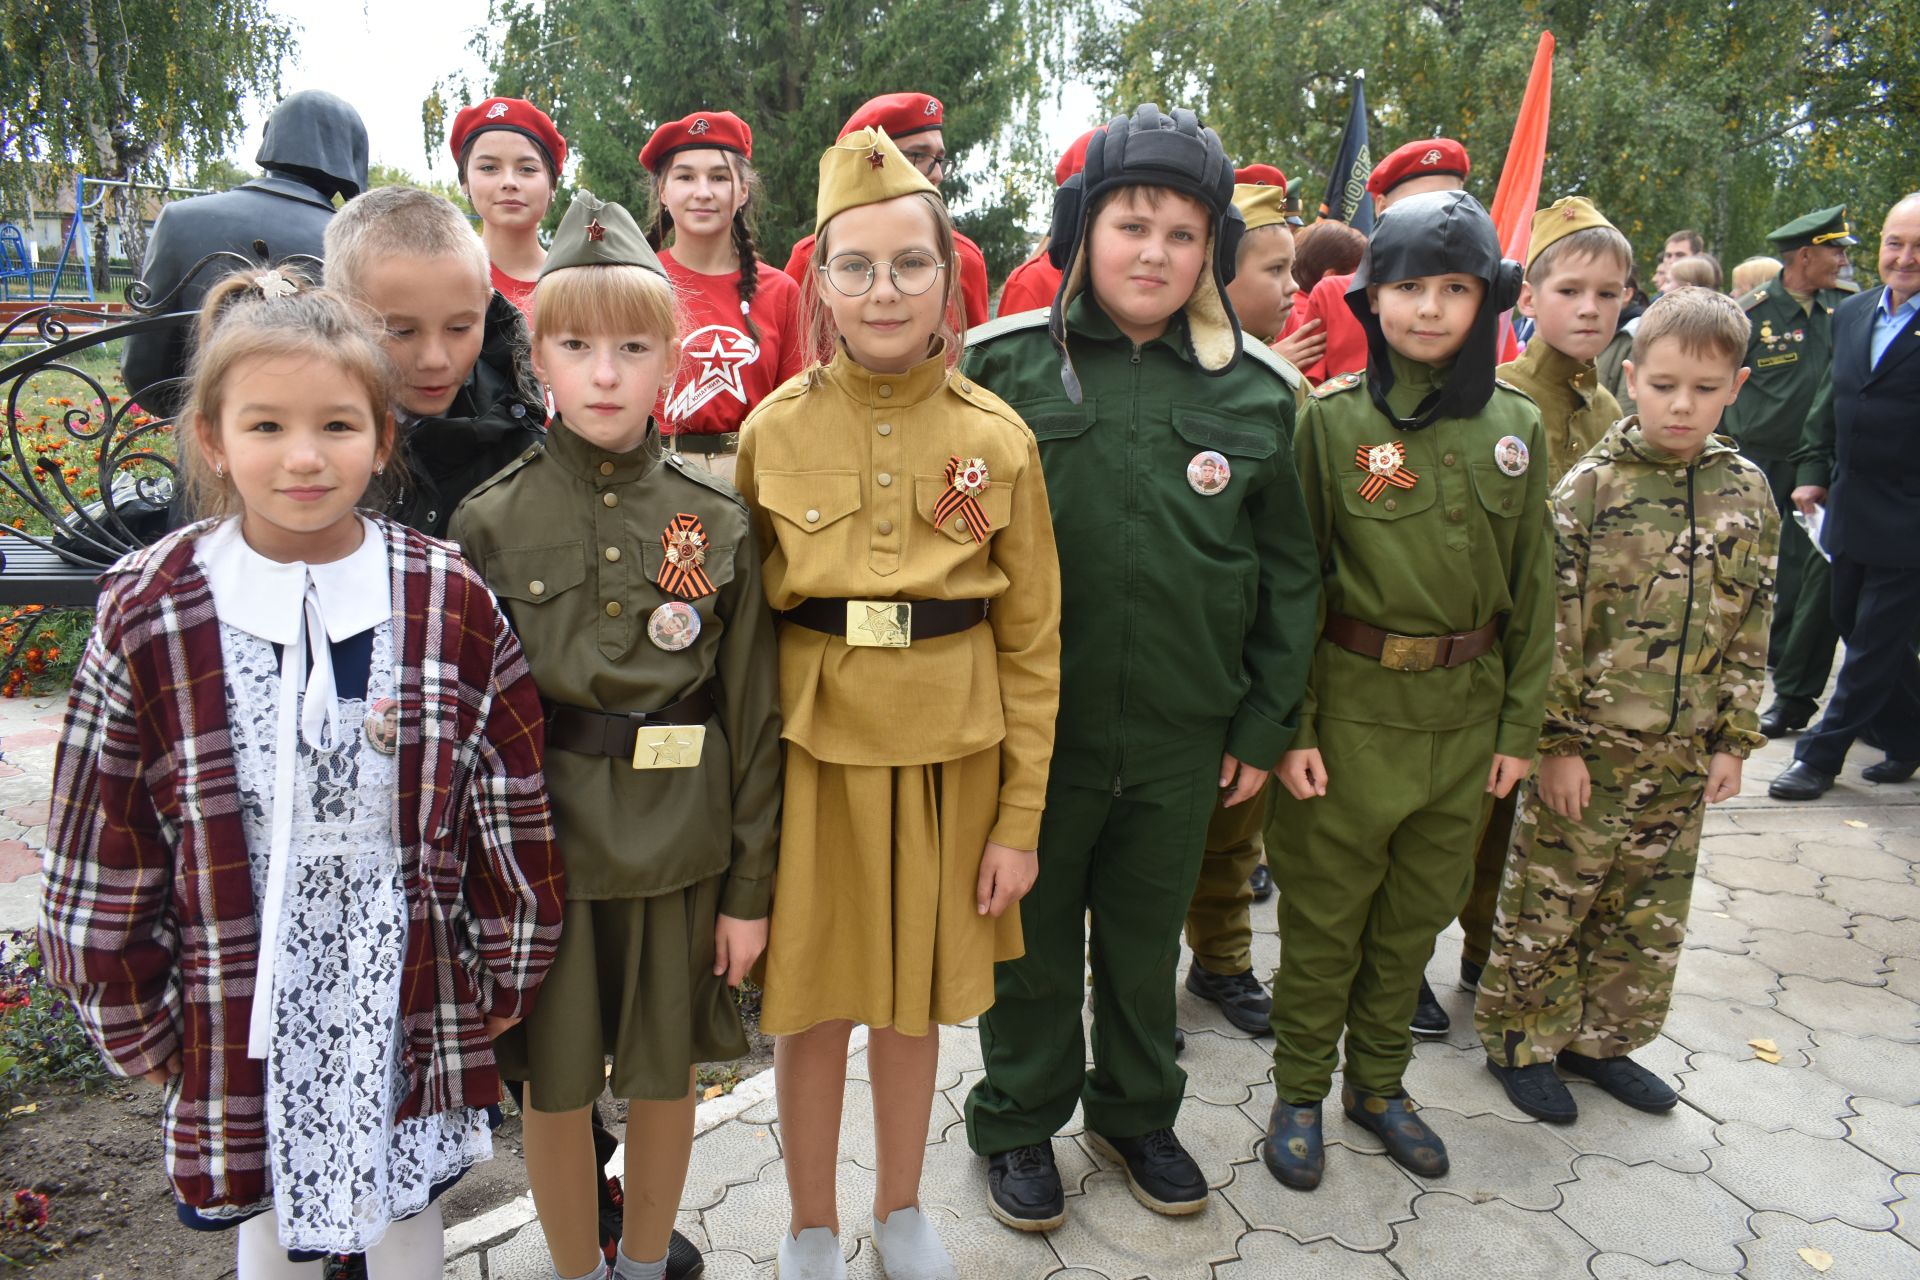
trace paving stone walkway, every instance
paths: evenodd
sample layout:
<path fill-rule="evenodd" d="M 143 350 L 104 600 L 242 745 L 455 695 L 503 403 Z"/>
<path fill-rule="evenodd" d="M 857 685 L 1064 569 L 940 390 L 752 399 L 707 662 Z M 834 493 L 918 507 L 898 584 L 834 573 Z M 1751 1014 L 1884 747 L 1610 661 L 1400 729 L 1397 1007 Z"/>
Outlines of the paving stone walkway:
<path fill-rule="evenodd" d="M 1878 754 L 1859 748 L 1841 785 L 1820 802 L 1790 806 L 1765 799 L 1765 784 L 1791 757 L 1776 743 L 1749 765 L 1744 796 L 1710 813 L 1688 944 L 1666 1033 L 1641 1059 L 1679 1083 L 1683 1105 L 1663 1118 L 1628 1111 L 1581 1081 L 1571 1083 L 1583 1113 L 1574 1127 L 1547 1127 L 1520 1116 L 1482 1066 L 1466 994 L 1457 990 L 1458 932 L 1444 935 L 1429 975 L 1456 1022 L 1451 1036 L 1419 1045 L 1407 1084 L 1453 1153 L 1451 1175 L 1418 1180 L 1386 1160 L 1377 1143 L 1330 1108 L 1327 1178 L 1318 1193 L 1289 1192 L 1267 1174 L 1256 1153 L 1272 1098 L 1266 1046 L 1233 1030 L 1211 1006 L 1180 993 L 1189 1086 L 1178 1130 L 1217 1191 L 1205 1212 L 1182 1220 L 1150 1215 L 1071 1125 L 1055 1145 L 1068 1190 L 1068 1222 L 1045 1238 L 1009 1232 L 985 1213 L 985 1164 L 967 1150 L 959 1107 L 981 1069 L 975 1033 L 957 1028 L 944 1036 L 922 1196 L 965 1277 L 998 1280 L 1450 1280 L 1467 1277 L 1675 1280 L 1737 1275 L 1756 1280 L 1905 1280 L 1920 1273 L 1920 783 L 1875 789 L 1857 776 Z M 709 1280 L 769 1276 L 787 1204 L 770 1073 L 703 1107 L 680 1225 L 707 1253 Z M 0 702 L 0 928 L 32 922 L 56 703 Z M 552 1273 L 526 1197 L 449 1228 L 449 1276 L 465 1280 L 544 1280 Z M 875 1176 L 864 1049 L 851 1055 L 838 1184 L 854 1280 L 882 1276 L 864 1229 Z M 1255 962 L 1265 974 L 1279 959 L 1272 906 L 1256 912 Z M 1762 1061 L 1753 1041 L 1772 1041 L 1781 1061 Z"/>

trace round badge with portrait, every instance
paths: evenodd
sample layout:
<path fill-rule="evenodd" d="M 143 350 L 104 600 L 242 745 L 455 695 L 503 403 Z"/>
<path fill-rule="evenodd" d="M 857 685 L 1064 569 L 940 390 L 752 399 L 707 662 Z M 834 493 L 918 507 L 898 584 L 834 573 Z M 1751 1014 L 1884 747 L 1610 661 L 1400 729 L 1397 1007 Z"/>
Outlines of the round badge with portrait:
<path fill-rule="evenodd" d="M 682 601 L 670 601 L 659 606 L 650 614 L 647 627 L 650 640 L 659 649 L 671 652 L 683 650 L 693 644 L 702 630 L 700 615 L 692 605 Z"/>
<path fill-rule="evenodd" d="M 1190 487 L 1201 496 L 1214 496 L 1225 490 L 1231 480 L 1231 465 L 1223 455 L 1215 451 L 1208 450 L 1196 454 L 1187 465 L 1186 476 Z"/>
<path fill-rule="evenodd" d="M 369 745 L 380 754 L 392 757 L 397 751 L 400 703 L 394 698 L 381 698 L 372 703 L 363 721 L 363 731 Z"/>
<path fill-rule="evenodd" d="M 1494 449 L 1495 462 L 1503 473 L 1511 477 L 1519 477 L 1527 472 L 1530 462 L 1530 455 L 1527 445 L 1515 435 L 1506 435 L 1497 442 Z"/>

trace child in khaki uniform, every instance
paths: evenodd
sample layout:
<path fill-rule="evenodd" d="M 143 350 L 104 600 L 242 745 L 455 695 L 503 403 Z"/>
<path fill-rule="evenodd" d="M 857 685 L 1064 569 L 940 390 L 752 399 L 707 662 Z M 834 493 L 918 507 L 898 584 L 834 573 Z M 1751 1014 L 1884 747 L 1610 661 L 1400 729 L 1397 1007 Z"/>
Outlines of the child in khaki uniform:
<path fill-rule="evenodd" d="M 1022 954 L 1018 901 L 1033 883 L 1058 694 L 1060 583 L 1047 497 L 1035 437 L 1002 401 L 952 369 L 957 344 L 941 317 L 957 295 L 954 231 L 938 195 L 881 130 L 856 129 L 823 155 L 812 268 L 805 287 L 810 351 L 835 350 L 831 361 L 775 391 L 745 422 L 736 475 L 761 539 L 768 601 L 781 613 L 780 660 L 787 788 L 761 1027 L 775 1036 L 782 1137 L 793 1214 L 777 1255 L 782 1280 L 837 1280 L 844 1276 L 834 1178 L 849 1031 L 868 1024 L 878 1160 L 872 1231 L 883 1269 L 896 1280 L 957 1277 L 932 1223 L 918 1206 L 940 1028 L 980 1015 L 994 1000 L 994 962 Z"/>

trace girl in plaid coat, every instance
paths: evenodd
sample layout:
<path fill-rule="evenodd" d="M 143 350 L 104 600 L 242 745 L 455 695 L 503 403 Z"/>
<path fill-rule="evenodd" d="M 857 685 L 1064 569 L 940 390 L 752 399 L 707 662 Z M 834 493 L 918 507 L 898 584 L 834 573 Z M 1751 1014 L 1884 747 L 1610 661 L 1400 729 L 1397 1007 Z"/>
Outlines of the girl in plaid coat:
<path fill-rule="evenodd" d="M 204 307 L 191 403 L 181 419 L 182 476 L 205 519 L 120 562 L 103 576 L 96 624 L 74 681 L 56 767 L 41 933 L 47 969 L 114 1070 L 164 1087 L 167 1168 L 187 1226 L 238 1229 L 239 1277 L 319 1277 L 322 1252 L 366 1251 L 373 1280 L 439 1274 L 443 1251 L 437 1195 L 492 1149 L 488 1111 L 500 1096 L 490 1039 L 525 1016 L 557 945 L 564 892 L 541 771 L 542 713 L 522 655 L 486 587 L 449 546 L 354 508 L 393 453 L 392 373 L 367 322 L 344 301 L 272 270 L 217 285 Z"/>

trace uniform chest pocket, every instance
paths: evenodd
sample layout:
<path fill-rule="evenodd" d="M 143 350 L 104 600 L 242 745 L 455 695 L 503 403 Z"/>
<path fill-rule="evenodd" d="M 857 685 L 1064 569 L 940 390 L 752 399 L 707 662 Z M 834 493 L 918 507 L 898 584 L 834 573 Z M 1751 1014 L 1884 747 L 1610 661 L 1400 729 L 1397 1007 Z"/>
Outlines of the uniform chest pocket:
<path fill-rule="evenodd" d="M 1392 471 L 1376 472 L 1360 464 L 1356 457 L 1348 457 L 1335 473 L 1346 511 L 1351 515 L 1364 519 L 1390 521 L 1415 515 L 1432 508 L 1437 499 L 1438 481 L 1424 466 L 1402 463 Z"/>
<path fill-rule="evenodd" d="M 1765 575 L 1765 562 L 1757 539 L 1735 533 L 1718 542 L 1714 548 L 1713 579 L 1716 610 L 1724 614 L 1732 625 L 1737 626 L 1760 588 Z"/>
<path fill-rule="evenodd" d="M 1257 460 L 1271 457 L 1281 444 L 1281 434 L 1277 425 L 1271 429 L 1264 429 L 1257 423 L 1232 420 L 1213 415 L 1176 411 L 1173 415 L 1173 428 L 1184 441 L 1202 451 L 1213 451 L 1232 456 Z"/>
<path fill-rule="evenodd" d="M 1510 518 L 1521 515 L 1525 507 L 1527 482 L 1524 471 L 1518 475 L 1508 475 L 1497 463 L 1475 462 L 1470 464 L 1472 486 L 1482 505 L 1492 516 Z"/>
<path fill-rule="evenodd" d="M 546 605 L 584 582 L 586 577 L 585 544 L 581 540 L 531 547 L 517 547 L 496 551 L 487 556 L 482 567 L 487 582 L 498 597 L 518 603 L 533 605 Z"/>
<path fill-rule="evenodd" d="M 951 489 L 944 476 L 916 475 L 916 506 L 921 518 L 953 542 L 972 545 L 977 539 L 962 503 L 947 512 L 944 519 L 939 518 L 941 504 Z M 987 487 L 974 498 L 987 524 L 984 537 L 1007 527 L 1012 515 L 1012 482 L 990 481 Z"/>
<path fill-rule="evenodd" d="M 757 472 L 755 478 L 758 503 L 781 520 L 784 530 L 812 535 L 833 526 L 858 510 L 862 504 L 859 472 L 847 471 Z"/>
<path fill-rule="evenodd" d="M 1016 406 L 1016 411 L 1039 441 L 1070 439 L 1084 434 L 1093 423 L 1092 404 L 1078 409 L 1067 405 L 1045 403 L 1037 405 Z"/>

